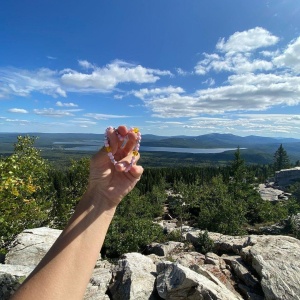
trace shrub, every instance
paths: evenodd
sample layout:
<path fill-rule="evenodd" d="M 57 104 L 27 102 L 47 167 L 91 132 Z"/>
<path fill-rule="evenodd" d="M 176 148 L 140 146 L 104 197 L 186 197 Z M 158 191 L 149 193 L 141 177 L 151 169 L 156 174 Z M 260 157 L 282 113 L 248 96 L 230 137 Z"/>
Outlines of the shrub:
<path fill-rule="evenodd" d="M 199 235 L 196 244 L 194 245 L 196 250 L 203 254 L 205 254 L 209 252 L 212 252 L 214 248 L 214 242 L 213 240 L 209 238 L 208 232 L 206 229 L 203 233 L 199 233 Z"/>
<path fill-rule="evenodd" d="M 48 175 L 49 167 L 48 163 L 40 156 L 40 151 L 33 147 L 35 138 L 27 136 L 23 137 L 19 136 L 12 155 L 0 160 L 0 225 L 1 247 L 5 247 L 13 238 L 17 234 L 27 228 L 42 226 L 47 219 L 52 197 Z"/>

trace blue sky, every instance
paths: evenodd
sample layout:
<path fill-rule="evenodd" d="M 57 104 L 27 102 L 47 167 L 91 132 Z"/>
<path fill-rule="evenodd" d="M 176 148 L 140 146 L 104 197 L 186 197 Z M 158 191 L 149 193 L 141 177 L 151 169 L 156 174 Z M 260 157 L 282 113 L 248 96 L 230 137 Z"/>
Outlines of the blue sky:
<path fill-rule="evenodd" d="M 103 133 L 106 127 L 122 124 L 139 127 L 143 133 L 162 135 L 198 135 L 216 132 L 221 133 L 230 133 L 243 136 L 253 135 L 300 138 L 300 2 L 293 0 L 274 1 L 254 0 L 250 1 L 232 0 L 129 0 L 88 0 L 84 1 L 54 0 L 24 0 L 20 1 L 0 1 L 0 132 L 70 132 Z"/>

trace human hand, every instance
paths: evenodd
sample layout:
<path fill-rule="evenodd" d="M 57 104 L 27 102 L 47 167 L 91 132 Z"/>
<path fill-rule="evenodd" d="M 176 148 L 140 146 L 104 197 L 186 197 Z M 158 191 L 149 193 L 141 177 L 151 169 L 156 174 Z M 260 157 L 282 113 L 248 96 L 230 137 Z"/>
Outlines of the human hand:
<path fill-rule="evenodd" d="M 117 163 L 114 165 L 111 161 L 104 146 L 91 160 L 90 169 L 89 185 L 88 189 L 93 195 L 93 197 L 100 197 L 99 199 L 108 209 L 115 208 L 126 194 L 130 192 L 139 180 L 143 172 L 143 167 L 136 165 L 136 164 L 140 156 L 139 153 L 136 157 L 135 161 L 129 170 L 128 169 L 133 153 L 132 153 L 137 141 L 137 134 L 131 131 L 129 132 L 125 126 L 119 126 L 117 131 L 110 127 L 107 131 L 107 135 L 112 153 Z M 118 132 L 120 136 L 127 139 L 125 147 L 118 137 L 117 132 Z"/>

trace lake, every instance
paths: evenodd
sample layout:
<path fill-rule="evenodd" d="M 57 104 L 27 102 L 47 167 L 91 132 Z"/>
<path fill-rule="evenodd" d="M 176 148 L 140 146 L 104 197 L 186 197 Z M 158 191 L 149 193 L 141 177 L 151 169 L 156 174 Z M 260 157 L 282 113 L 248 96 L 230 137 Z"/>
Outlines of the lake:
<path fill-rule="evenodd" d="M 141 146 L 140 148 L 140 152 L 172 152 L 181 153 L 202 154 L 207 154 L 218 153 L 222 153 L 226 151 L 234 151 L 238 148 L 217 148 L 207 149 L 191 148 L 159 147 L 151 147 Z M 72 142 L 67 143 L 63 143 L 57 142 L 53 144 L 61 144 L 65 150 L 74 151 L 88 151 L 95 152 L 99 150 L 102 146 L 102 143 L 98 145 L 87 145 L 71 147 Z M 246 148 L 240 148 L 241 150 Z M 76 143 L 77 145 L 80 143 Z M 64 146 L 68 145 L 68 147 Z"/>

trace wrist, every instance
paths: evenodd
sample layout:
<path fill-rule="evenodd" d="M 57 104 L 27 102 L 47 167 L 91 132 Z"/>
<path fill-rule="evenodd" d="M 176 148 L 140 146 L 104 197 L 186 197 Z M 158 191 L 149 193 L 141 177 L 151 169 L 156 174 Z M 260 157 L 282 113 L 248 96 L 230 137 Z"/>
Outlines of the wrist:
<path fill-rule="evenodd" d="M 113 216 L 116 210 L 118 203 L 115 202 L 106 195 L 96 187 L 89 185 L 84 195 L 83 196 L 82 201 L 89 204 L 89 205 L 94 207 L 100 213 L 102 212 L 108 215 Z"/>

